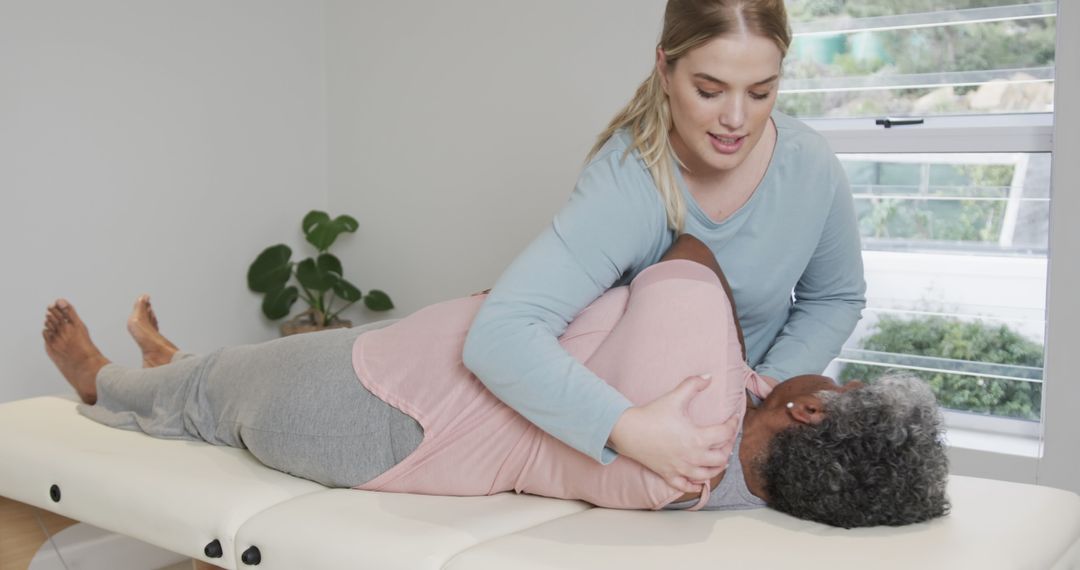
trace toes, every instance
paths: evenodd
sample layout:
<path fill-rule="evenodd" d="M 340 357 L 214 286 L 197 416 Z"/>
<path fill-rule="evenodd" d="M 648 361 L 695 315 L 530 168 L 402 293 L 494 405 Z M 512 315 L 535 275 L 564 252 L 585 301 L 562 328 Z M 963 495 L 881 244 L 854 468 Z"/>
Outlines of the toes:
<path fill-rule="evenodd" d="M 73 323 L 81 324 L 81 320 L 73 305 L 65 299 L 62 298 L 57 300 L 56 306 L 65 319 Z"/>
<path fill-rule="evenodd" d="M 145 317 L 145 321 L 149 326 L 155 330 L 158 330 L 158 321 L 152 306 L 150 296 L 147 294 L 142 294 L 136 301 L 135 308 L 133 316 L 137 318 Z"/>
<path fill-rule="evenodd" d="M 48 309 L 46 317 L 48 321 L 52 323 L 55 328 L 59 328 L 67 319 L 55 305 L 51 305 Z"/>
<path fill-rule="evenodd" d="M 133 305 L 132 313 L 132 317 L 137 319 L 143 317 L 148 312 L 150 307 L 149 300 L 149 295 L 144 294 L 137 297 Z"/>

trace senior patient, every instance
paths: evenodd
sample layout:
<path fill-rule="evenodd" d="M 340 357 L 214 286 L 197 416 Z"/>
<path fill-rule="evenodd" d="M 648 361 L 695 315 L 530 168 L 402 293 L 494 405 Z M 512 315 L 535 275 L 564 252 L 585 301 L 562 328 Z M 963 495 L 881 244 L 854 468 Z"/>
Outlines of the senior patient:
<path fill-rule="evenodd" d="M 144 369 L 127 369 L 109 362 L 94 345 L 73 306 L 61 299 L 48 308 L 43 334 L 48 354 L 84 401 L 79 412 L 100 423 L 164 438 L 191 439 L 246 449 L 267 466 L 330 486 L 382 491 L 456 495 L 483 495 L 509 491 L 580 500 L 604 507 L 650 509 L 739 509 L 766 506 L 803 518 L 843 527 L 910 524 L 945 515 L 947 466 L 936 403 L 927 386 L 910 378 L 890 378 L 866 387 L 856 382 L 839 387 L 822 375 L 801 375 L 773 387 L 747 366 L 729 289 L 708 248 L 690 236 L 681 236 L 661 262 L 642 271 L 628 286 L 612 289 L 579 314 L 560 337 L 559 343 L 638 406 L 656 401 L 678 384 L 679 390 L 660 403 L 678 408 L 728 442 L 714 461 L 727 467 L 712 479 L 700 481 L 701 493 L 683 493 L 640 464 L 624 456 L 605 466 L 557 441 L 494 397 L 461 363 L 462 343 L 483 297 L 474 296 L 429 306 L 396 323 L 294 336 L 257 345 L 227 348 L 202 357 L 183 354 L 160 333 L 148 297 L 139 298 L 127 326 L 143 352 Z"/>

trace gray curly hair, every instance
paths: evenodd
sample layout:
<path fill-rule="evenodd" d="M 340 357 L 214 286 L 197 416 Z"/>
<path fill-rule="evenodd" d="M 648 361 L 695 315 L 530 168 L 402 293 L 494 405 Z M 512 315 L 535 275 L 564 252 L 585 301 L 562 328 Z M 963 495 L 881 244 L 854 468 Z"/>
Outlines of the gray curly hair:
<path fill-rule="evenodd" d="M 948 464 L 942 430 L 942 421 L 935 398 L 926 384 L 911 376 L 888 376 L 864 387 L 842 393 L 821 392 L 825 418 L 818 425 L 796 425 L 778 434 L 771 443 L 761 465 L 771 508 L 802 518 L 844 528 L 884 525 L 896 526 L 920 522 L 947 514 L 950 507 L 946 494 Z"/>

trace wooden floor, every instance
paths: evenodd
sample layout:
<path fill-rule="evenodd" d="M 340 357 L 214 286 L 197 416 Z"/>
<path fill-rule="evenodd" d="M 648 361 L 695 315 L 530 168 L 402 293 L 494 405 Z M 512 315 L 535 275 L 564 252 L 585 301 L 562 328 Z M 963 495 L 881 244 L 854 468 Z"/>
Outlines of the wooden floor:
<path fill-rule="evenodd" d="M 34 507 L 5 498 L 0 496 L 0 570 L 26 570 L 34 556 L 49 537 L 72 525 L 77 524 L 77 521 Z"/>
<path fill-rule="evenodd" d="M 27 570 L 32 559 L 49 537 L 79 522 L 47 511 L 0 496 L 0 570 Z M 198 561 L 187 561 L 158 570 L 211 570 L 217 567 Z"/>

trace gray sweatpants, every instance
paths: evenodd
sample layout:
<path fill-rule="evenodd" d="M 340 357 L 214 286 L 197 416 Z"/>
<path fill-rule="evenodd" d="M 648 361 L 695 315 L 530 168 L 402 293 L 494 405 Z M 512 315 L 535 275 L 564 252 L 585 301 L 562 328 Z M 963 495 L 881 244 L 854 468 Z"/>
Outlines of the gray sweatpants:
<path fill-rule="evenodd" d="M 178 354 L 169 365 L 144 369 L 129 369 L 110 363 L 97 374 L 98 401 L 94 406 L 79 405 L 79 412 L 93 420 L 114 427 L 143 432 L 159 438 L 195 440 L 247 449 L 266 466 L 332 487 L 351 487 L 367 482 L 401 461 L 419 445 L 424 431 L 414 419 L 371 394 L 357 378 L 350 359 L 355 338 L 364 331 L 388 325 L 390 320 L 361 327 L 295 335 L 255 345 L 225 348 L 205 356 Z"/>

